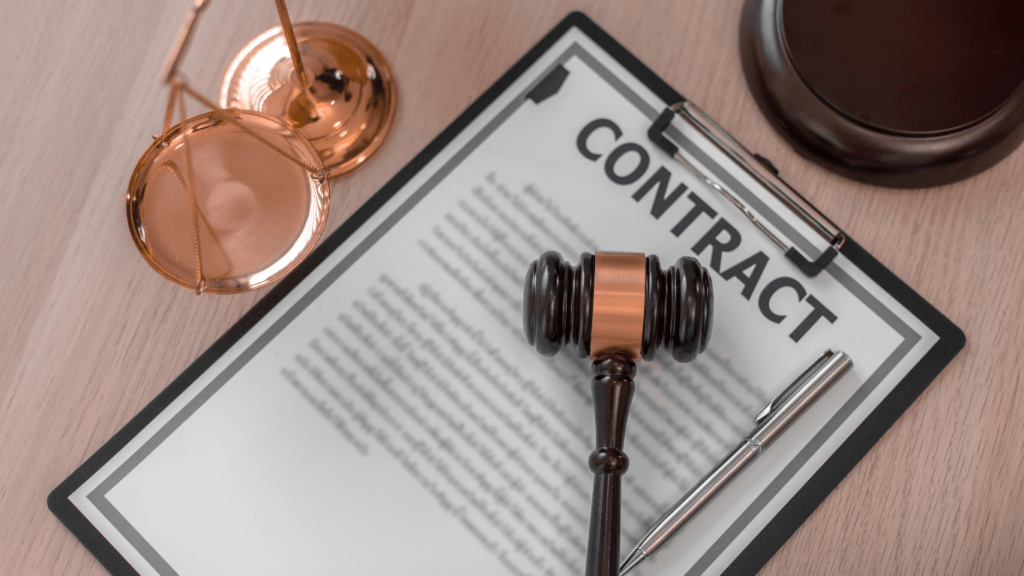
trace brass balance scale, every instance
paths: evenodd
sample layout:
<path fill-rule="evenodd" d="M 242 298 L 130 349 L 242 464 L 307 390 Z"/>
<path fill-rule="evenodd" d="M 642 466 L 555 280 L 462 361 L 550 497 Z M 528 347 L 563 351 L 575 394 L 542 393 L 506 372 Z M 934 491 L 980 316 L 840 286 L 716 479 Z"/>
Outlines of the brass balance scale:
<path fill-rule="evenodd" d="M 135 244 L 148 263 L 164 277 L 195 292 L 229 294 L 255 289 L 280 279 L 310 253 L 325 226 L 329 203 L 329 179 L 358 167 L 382 145 L 394 121 L 397 104 L 396 86 L 387 61 L 369 41 L 351 30 L 334 24 L 315 22 L 292 25 L 284 0 L 275 0 L 281 24 L 252 40 L 230 64 L 221 89 L 218 106 L 181 80 L 177 70 L 207 0 L 196 0 L 171 50 L 162 78 L 171 88 L 163 131 L 142 155 L 131 178 L 127 195 L 127 220 Z M 190 117 L 185 114 L 186 93 L 211 111 Z M 172 125 L 176 108 L 181 121 Z"/>

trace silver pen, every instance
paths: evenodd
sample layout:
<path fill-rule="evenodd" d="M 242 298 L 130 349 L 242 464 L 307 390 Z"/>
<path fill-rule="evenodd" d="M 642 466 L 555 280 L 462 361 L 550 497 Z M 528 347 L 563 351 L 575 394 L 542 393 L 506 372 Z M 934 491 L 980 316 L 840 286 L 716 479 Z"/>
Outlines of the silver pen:
<path fill-rule="evenodd" d="M 830 386 L 842 376 L 852 365 L 851 359 L 843 352 L 826 350 L 791 384 L 754 419 L 757 425 L 742 443 L 707 475 L 703 478 L 648 531 L 620 567 L 620 576 L 632 569 L 661 546 L 709 501 L 747 464 L 762 453 L 774 439 Z"/>

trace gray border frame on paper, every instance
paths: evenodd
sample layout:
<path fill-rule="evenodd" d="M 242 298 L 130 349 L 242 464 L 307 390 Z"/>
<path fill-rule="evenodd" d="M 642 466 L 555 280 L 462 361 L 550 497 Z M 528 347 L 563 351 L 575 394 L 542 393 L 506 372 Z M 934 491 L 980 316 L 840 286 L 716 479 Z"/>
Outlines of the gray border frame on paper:
<path fill-rule="evenodd" d="M 107 494 L 208 400 L 334 282 L 527 101 L 526 95 L 555 68 L 576 57 L 588 66 L 652 122 L 660 114 L 577 42 L 573 42 L 561 55 L 433 174 L 379 226 L 336 265 L 189 402 L 109 476 L 87 495 L 88 499 L 161 576 L 179 576 L 168 563 L 109 501 Z M 845 421 L 923 337 L 875 298 L 833 262 L 825 270 L 905 339 L 856 392 L 752 503 L 686 574 L 692 576 L 703 573 L 739 535 L 822 445 Z M 815 249 L 810 240 L 800 234 L 732 175 L 671 124 L 667 132 L 684 151 L 704 166 L 750 207 L 809 254 Z"/>

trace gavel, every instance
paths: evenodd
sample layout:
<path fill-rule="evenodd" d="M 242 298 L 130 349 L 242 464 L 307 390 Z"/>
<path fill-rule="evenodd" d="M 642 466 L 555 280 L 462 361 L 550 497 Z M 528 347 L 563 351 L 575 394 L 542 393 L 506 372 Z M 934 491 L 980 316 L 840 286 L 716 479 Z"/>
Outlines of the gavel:
<path fill-rule="evenodd" d="M 552 356 L 566 346 L 579 357 L 592 359 L 592 385 L 596 425 L 596 449 L 589 457 L 589 468 L 595 474 L 585 576 L 615 576 L 618 572 L 620 525 L 621 477 L 628 469 L 628 459 L 623 450 L 625 427 L 634 388 L 633 379 L 639 359 L 652 360 L 658 348 L 666 348 L 677 362 L 689 362 L 705 349 L 710 336 L 713 314 L 713 291 L 708 271 L 693 257 L 682 257 L 671 267 L 663 271 L 657 257 L 634 253 L 601 252 L 581 254 L 580 265 L 573 267 L 556 252 L 548 251 L 530 265 L 525 280 L 523 322 L 527 341 L 545 356 Z"/>

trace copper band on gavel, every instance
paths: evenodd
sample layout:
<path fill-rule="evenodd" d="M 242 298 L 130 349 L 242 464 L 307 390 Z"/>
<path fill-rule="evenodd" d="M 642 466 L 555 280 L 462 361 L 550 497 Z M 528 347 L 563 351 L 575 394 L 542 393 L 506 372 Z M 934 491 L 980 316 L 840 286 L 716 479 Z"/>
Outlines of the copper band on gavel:
<path fill-rule="evenodd" d="M 592 358 L 611 352 L 621 352 L 636 360 L 640 360 L 643 329 L 646 282 L 646 258 L 642 253 L 597 252 L 595 256 L 593 309 L 590 344 L 590 354 Z"/>

